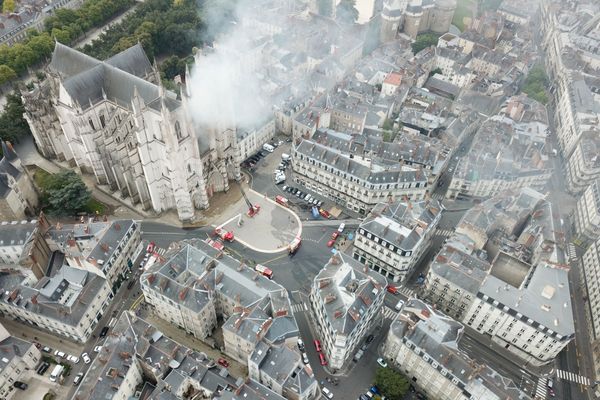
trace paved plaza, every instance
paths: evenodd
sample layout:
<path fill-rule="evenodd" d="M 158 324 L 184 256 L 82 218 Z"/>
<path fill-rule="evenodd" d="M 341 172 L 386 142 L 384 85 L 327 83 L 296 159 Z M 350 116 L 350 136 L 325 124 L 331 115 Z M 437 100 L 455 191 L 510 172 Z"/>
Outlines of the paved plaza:
<path fill-rule="evenodd" d="M 300 237 L 302 232 L 302 225 L 298 216 L 286 207 L 281 206 L 271 199 L 244 186 L 244 189 L 251 204 L 261 206 L 258 214 L 251 218 L 247 216 L 248 206 L 243 198 L 229 207 L 227 211 L 223 214 L 221 220 L 214 226 L 220 226 L 225 230 L 234 232 L 235 240 L 243 245 L 257 251 L 265 253 L 275 253 L 287 251 L 289 245 L 296 237 Z"/>

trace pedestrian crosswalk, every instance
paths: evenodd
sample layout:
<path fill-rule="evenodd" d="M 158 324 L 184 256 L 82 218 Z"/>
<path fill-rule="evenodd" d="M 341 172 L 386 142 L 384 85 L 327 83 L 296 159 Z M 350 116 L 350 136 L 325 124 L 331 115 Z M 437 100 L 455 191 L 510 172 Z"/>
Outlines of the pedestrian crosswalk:
<path fill-rule="evenodd" d="M 537 383 L 535 395 L 535 400 L 545 400 L 547 396 L 547 378 L 543 377 L 539 378 Z"/>
<path fill-rule="evenodd" d="M 445 199 L 445 194 L 443 193 L 435 193 L 430 196 L 434 199 L 443 200 Z"/>
<path fill-rule="evenodd" d="M 295 313 L 307 311 L 308 309 L 307 305 L 303 302 L 302 303 L 292 304 L 292 312 Z"/>
<path fill-rule="evenodd" d="M 575 245 L 573 243 L 569 243 L 568 248 L 567 246 L 567 251 L 569 258 L 569 259 L 574 260 L 578 257 L 577 256 Z"/>
<path fill-rule="evenodd" d="M 408 298 L 415 298 L 416 296 L 415 292 L 414 290 L 407 287 L 401 286 L 402 287 L 397 287 L 397 288 L 400 292 L 401 293 Z"/>
<path fill-rule="evenodd" d="M 165 248 L 157 247 L 156 247 L 154 251 L 156 253 L 162 256 L 163 255 L 166 253 L 166 249 Z"/>
<path fill-rule="evenodd" d="M 438 236 L 443 236 L 447 237 L 452 235 L 454 232 L 453 230 L 449 229 L 443 229 L 437 228 L 435 234 Z"/>
<path fill-rule="evenodd" d="M 581 384 L 588 386 L 592 383 L 591 382 L 589 378 L 566 371 L 561 370 L 557 370 L 557 376 L 559 379 L 568 380 L 576 383 Z"/>
<path fill-rule="evenodd" d="M 386 306 L 384 306 L 382 310 L 382 312 L 384 316 L 384 318 L 394 319 L 396 317 L 397 313 L 398 312 Z"/>

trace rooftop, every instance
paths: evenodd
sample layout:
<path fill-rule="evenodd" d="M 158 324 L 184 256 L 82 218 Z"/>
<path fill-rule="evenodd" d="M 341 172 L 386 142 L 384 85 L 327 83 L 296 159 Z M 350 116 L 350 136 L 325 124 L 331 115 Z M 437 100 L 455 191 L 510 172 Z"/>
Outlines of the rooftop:
<path fill-rule="evenodd" d="M 386 278 L 376 272 L 365 267 L 352 258 L 337 252 L 329 261 L 314 279 L 313 290 L 324 306 L 328 322 L 336 334 L 343 335 L 350 335 L 353 330 L 360 322 L 362 316 L 366 314 L 369 308 L 385 289 L 387 282 Z"/>

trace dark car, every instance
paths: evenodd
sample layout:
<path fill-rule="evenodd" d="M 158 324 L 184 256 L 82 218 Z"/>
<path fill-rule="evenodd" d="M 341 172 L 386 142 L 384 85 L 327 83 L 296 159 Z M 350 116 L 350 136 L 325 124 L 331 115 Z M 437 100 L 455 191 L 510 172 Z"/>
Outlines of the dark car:
<path fill-rule="evenodd" d="M 27 384 L 20 381 L 15 381 L 14 383 L 14 387 L 18 388 L 22 390 L 26 390 L 28 387 L 28 385 Z"/>
<path fill-rule="evenodd" d="M 372 334 L 371 334 L 367 337 L 366 342 L 366 344 L 370 344 L 374 339 L 374 335 Z"/>
<path fill-rule="evenodd" d="M 127 289 L 130 289 L 135 285 L 136 281 L 137 280 L 134 279 L 130 280 L 127 286 Z"/>
<path fill-rule="evenodd" d="M 39 375 L 43 375 L 48 369 L 50 365 L 48 362 L 42 362 L 38 368 L 37 367 L 37 372 Z"/>
<path fill-rule="evenodd" d="M 101 337 L 105 337 L 107 335 L 109 328 L 108 326 L 105 326 L 101 331 L 99 335 Z"/>

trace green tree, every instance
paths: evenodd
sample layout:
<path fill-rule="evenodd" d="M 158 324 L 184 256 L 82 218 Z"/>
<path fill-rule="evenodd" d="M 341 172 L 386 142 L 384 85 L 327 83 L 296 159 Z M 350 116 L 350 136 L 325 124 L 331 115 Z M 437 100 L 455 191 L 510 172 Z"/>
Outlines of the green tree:
<path fill-rule="evenodd" d="M 71 37 L 70 38 L 70 33 L 66 30 L 65 30 L 58 28 L 53 28 L 51 32 L 51 36 L 59 42 L 65 44 L 66 44 L 70 43 Z"/>
<path fill-rule="evenodd" d="M 182 75 L 185 73 L 185 69 L 186 63 L 184 59 L 182 59 L 175 55 L 173 55 L 162 62 L 160 66 L 161 75 L 162 79 L 171 80 L 178 75 Z"/>
<path fill-rule="evenodd" d="M 401 400 L 408 390 L 410 385 L 406 377 L 390 368 L 380 368 L 376 371 L 375 384 L 379 389 L 381 393 L 391 400 Z"/>
<path fill-rule="evenodd" d="M 417 54 L 422 50 L 438 43 L 439 34 L 431 33 L 424 33 L 417 35 L 415 42 L 411 43 L 413 54 Z"/>
<path fill-rule="evenodd" d="M 0 86 L 15 79 L 17 76 L 16 72 L 11 68 L 6 65 L 0 65 Z"/>
<path fill-rule="evenodd" d="M 74 171 L 64 171 L 54 175 L 47 179 L 42 190 L 47 196 L 47 200 L 52 210 L 55 214 L 64 215 L 75 214 L 85 209 L 91 198 L 91 193 L 79 175 L 78 176 Z"/>
<path fill-rule="evenodd" d="M 15 10 L 16 5 L 15 0 L 4 0 L 3 3 L 2 8 L 2 12 L 5 13 L 5 14 L 14 12 Z"/>
<path fill-rule="evenodd" d="M 54 42 L 48 33 L 45 32 L 41 34 L 31 38 L 28 43 L 28 47 L 33 51 L 38 61 L 43 59 L 47 57 L 52 53 L 54 46 Z"/>
<path fill-rule="evenodd" d="M 356 8 L 356 0 L 341 0 L 337 7 L 336 12 L 336 18 L 341 21 L 353 23 L 357 21 L 359 16 L 359 12 Z"/>
<path fill-rule="evenodd" d="M 535 65 L 529 72 L 524 84 L 522 91 L 532 98 L 538 101 L 543 104 L 547 104 L 548 98 L 547 89 L 549 85 L 549 80 L 545 71 L 544 67 L 540 65 Z"/>
<path fill-rule="evenodd" d="M 14 92 L 7 94 L 3 113 L 0 116 L 0 139 L 9 141 L 14 143 L 19 141 L 23 136 L 31 134 L 29 126 L 25 119 L 23 117 L 25 110 L 21 100 L 21 93 L 16 89 Z"/>

